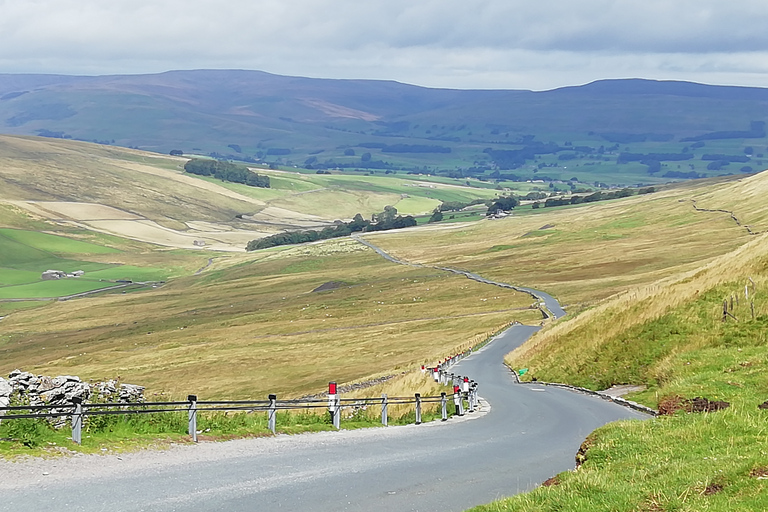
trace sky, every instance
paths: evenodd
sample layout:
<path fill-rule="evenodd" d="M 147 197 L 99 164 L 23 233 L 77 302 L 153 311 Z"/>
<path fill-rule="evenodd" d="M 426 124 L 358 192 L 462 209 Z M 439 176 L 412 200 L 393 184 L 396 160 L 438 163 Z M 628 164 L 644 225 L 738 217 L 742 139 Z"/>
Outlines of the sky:
<path fill-rule="evenodd" d="M 152 73 L 182 69 L 251 69 L 286 75 L 328 78 L 384 79 L 431 87 L 471 89 L 549 89 L 609 78 L 640 78 L 692 81 L 725 85 L 768 86 L 768 2 L 761 0 L 258 0 L 0 0 L 0 73 L 45 73 L 91 75 Z"/>

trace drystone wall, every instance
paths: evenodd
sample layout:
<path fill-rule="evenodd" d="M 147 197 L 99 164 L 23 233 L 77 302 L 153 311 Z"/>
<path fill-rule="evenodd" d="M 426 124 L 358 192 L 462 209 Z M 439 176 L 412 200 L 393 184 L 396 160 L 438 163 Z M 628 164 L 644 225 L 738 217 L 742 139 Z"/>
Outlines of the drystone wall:
<path fill-rule="evenodd" d="M 48 405 L 54 408 L 53 412 L 58 412 L 55 407 L 71 408 L 73 398 L 79 398 L 83 403 L 94 402 L 104 402 L 135 403 L 144 401 L 144 387 L 131 384 L 125 384 L 115 380 L 92 383 L 84 382 L 78 377 L 69 375 L 53 377 L 37 375 L 19 370 L 13 370 L 7 379 L 0 377 L 0 407 L 6 407 L 10 405 Z M 0 411 L 1 416 L 5 411 Z"/>

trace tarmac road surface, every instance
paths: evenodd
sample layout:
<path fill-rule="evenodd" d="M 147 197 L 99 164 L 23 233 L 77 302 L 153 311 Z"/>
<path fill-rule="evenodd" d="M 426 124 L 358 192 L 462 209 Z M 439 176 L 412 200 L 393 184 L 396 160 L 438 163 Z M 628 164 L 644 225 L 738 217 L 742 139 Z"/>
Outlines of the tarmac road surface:
<path fill-rule="evenodd" d="M 648 416 L 601 399 L 558 388 L 516 384 L 510 371 L 502 364 L 503 356 L 533 333 L 537 328 L 517 324 L 498 336 L 493 342 L 454 366 L 451 371 L 477 381 L 479 394 L 486 402 L 482 411 L 444 422 L 415 425 L 242 440 L 175 447 L 167 451 L 145 451 L 133 454 L 82 456 L 0 463 L 0 510 L 20 512 L 37 510 L 88 511 L 342 511 L 458 511 L 534 488 L 549 477 L 575 466 L 574 456 L 585 437 L 596 428 L 611 421 L 628 418 L 644 419 Z"/>

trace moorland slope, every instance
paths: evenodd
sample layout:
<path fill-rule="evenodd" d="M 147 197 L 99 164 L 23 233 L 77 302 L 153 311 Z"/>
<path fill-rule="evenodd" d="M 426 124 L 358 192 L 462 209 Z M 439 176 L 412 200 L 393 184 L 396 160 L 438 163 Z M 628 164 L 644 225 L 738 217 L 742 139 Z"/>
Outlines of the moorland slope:
<path fill-rule="evenodd" d="M 335 219 L 351 219 L 357 212 L 367 216 L 382 211 L 386 205 L 393 205 L 404 214 L 426 214 L 443 200 L 487 199 L 498 195 L 495 190 L 444 183 L 423 183 L 419 180 L 395 176 L 351 176 L 302 174 L 258 169 L 271 177 L 271 188 L 265 189 L 197 177 L 183 172 L 183 165 L 188 159 L 75 141 L 35 137 L 0 136 L 0 201 L 22 209 L 35 216 L 59 223 L 169 247 L 192 249 L 202 246 L 217 251 L 243 251 L 248 241 L 287 229 L 308 229 L 331 225 Z"/>

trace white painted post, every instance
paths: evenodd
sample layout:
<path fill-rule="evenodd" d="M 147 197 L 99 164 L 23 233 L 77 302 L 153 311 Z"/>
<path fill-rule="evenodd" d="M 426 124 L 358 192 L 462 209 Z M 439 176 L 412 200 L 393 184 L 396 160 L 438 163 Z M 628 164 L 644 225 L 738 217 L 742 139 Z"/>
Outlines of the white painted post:
<path fill-rule="evenodd" d="M 468 393 L 469 391 L 469 378 L 465 376 L 463 378 L 462 386 L 462 390 L 464 393 Z"/>
<path fill-rule="evenodd" d="M 335 411 L 334 420 L 335 418 L 334 426 L 337 430 L 340 429 L 341 408 L 340 403 L 340 397 L 337 393 L 335 401 Z"/>
<path fill-rule="evenodd" d="M 454 395 L 455 414 L 457 415 L 461 415 L 460 412 L 461 401 L 460 390 L 458 385 L 454 385 Z"/>
<path fill-rule="evenodd" d="M 82 438 L 82 399 L 78 397 L 72 397 L 72 403 L 74 404 L 75 408 L 74 412 L 71 417 L 72 435 L 72 441 L 77 444 L 81 444 Z"/>
<path fill-rule="evenodd" d="M 440 378 L 440 371 L 438 367 L 437 366 L 432 369 L 433 380 L 434 378 L 435 382 L 439 382 Z"/>
<path fill-rule="evenodd" d="M 195 395 L 188 395 L 189 406 L 188 413 L 188 434 L 192 437 L 192 441 L 196 443 L 198 441 L 197 436 L 197 412 L 196 408 L 197 396 Z"/>
<path fill-rule="evenodd" d="M 447 416 L 447 397 L 445 392 L 441 392 L 441 407 L 442 421 L 446 421 L 448 419 Z"/>
<path fill-rule="evenodd" d="M 382 402 L 381 417 L 381 421 L 384 426 L 388 426 L 388 399 L 387 394 L 382 394 Z"/>
<path fill-rule="evenodd" d="M 338 429 L 340 428 L 340 415 L 339 400 L 337 392 L 337 382 L 329 382 L 328 403 L 329 412 L 333 426 Z"/>
<path fill-rule="evenodd" d="M 416 393 L 415 395 L 416 411 L 416 424 L 418 425 L 422 423 L 422 410 L 421 397 L 420 393 Z"/>
<path fill-rule="evenodd" d="M 270 401 L 269 409 L 268 414 L 268 426 L 272 433 L 276 434 L 276 394 L 269 394 L 268 397 Z"/>

